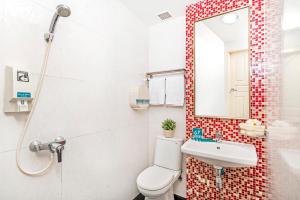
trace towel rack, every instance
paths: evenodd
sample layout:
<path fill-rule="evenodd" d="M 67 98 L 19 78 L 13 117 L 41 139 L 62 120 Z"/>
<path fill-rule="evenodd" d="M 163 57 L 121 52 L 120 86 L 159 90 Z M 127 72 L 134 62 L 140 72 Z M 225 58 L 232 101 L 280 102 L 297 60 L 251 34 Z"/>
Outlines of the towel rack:
<path fill-rule="evenodd" d="M 150 72 L 146 73 L 146 77 L 149 78 L 150 78 L 154 75 L 169 74 L 171 74 L 181 72 L 185 72 L 185 69 L 184 68 L 180 68 L 180 69 L 167 70 L 161 71 Z"/>

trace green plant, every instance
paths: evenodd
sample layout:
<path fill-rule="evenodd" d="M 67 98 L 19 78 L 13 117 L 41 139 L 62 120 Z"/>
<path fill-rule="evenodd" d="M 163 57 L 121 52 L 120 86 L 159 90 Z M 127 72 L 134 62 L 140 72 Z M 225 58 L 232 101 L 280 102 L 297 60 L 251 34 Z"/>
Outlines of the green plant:
<path fill-rule="evenodd" d="M 175 130 L 176 126 L 176 122 L 171 119 L 165 119 L 162 123 L 161 127 L 165 130 L 171 131 Z"/>

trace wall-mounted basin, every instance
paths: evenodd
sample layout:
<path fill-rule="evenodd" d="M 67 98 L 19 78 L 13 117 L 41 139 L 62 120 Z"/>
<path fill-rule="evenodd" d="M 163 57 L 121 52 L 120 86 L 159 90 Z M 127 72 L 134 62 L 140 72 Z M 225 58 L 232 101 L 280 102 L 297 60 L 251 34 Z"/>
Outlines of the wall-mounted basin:
<path fill-rule="evenodd" d="M 223 141 L 219 143 L 215 142 L 201 142 L 190 139 L 183 144 L 182 148 L 181 146 L 181 151 L 186 154 L 190 155 L 202 161 L 215 166 L 224 167 L 247 167 L 256 166 L 257 162 L 257 155 L 256 150 L 254 145 L 234 142 L 227 141 Z"/>

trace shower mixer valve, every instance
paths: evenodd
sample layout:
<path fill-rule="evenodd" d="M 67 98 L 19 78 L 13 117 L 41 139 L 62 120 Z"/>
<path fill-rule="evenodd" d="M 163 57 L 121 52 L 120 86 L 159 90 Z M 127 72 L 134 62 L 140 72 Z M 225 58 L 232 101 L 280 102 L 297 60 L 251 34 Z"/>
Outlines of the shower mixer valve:
<path fill-rule="evenodd" d="M 48 150 L 52 153 L 56 153 L 57 154 L 57 158 L 59 163 L 62 161 L 62 151 L 64 150 L 64 146 L 66 143 L 66 139 L 60 136 L 53 141 L 48 143 L 43 143 L 37 140 L 34 141 L 30 143 L 29 147 L 30 151 L 35 152 L 43 151 L 44 150 Z"/>

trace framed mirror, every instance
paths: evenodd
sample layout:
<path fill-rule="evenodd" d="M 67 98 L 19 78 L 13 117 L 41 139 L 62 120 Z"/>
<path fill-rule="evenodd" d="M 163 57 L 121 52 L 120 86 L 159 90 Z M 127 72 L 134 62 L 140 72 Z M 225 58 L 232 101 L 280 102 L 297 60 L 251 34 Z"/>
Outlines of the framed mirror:
<path fill-rule="evenodd" d="M 241 9 L 196 22 L 194 27 L 195 47 L 195 58 L 194 62 L 195 72 L 195 115 L 201 117 L 211 117 L 237 119 L 248 119 L 250 112 L 250 97 L 249 93 L 250 83 L 249 45 L 249 39 L 248 35 L 249 27 L 249 12 L 248 8 Z"/>

